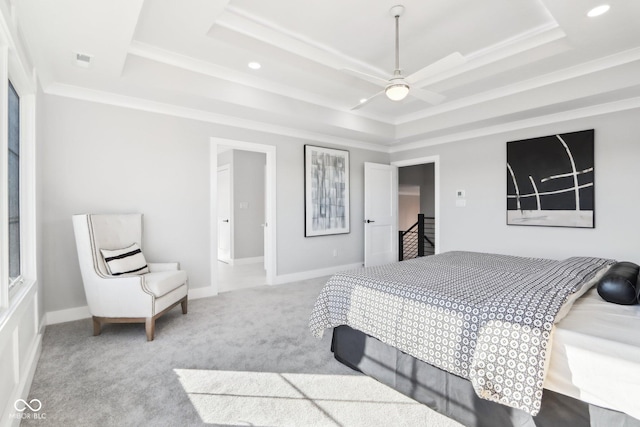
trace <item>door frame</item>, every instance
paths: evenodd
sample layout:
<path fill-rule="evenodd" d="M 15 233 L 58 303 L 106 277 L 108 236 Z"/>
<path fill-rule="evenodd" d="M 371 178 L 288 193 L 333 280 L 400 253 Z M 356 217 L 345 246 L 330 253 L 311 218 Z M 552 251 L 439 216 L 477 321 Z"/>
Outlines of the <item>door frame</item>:
<path fill-rule="evenodd" d="M 210 268 L 211 274 L 210 281 L 213 295 L 218 293 L 218 264 L 217 247 L 218 243 L 217 228 L 217 176 L 218 148 L 222 146 L 240 150 L 265 153 L 266 157 L 266 175 L 265 192 L 266 196 L 265 217 L 266 228 L 265 237 L 267 241 L 265 245 L 265 259 L 266 281 L 268 285 L 274 284 L 277 264 L 276 241 L 276 146 L 222 138 L 210 137 L 210 144 L 210 255 Z"/>
<path fill-rule="evenodd" d="M 440 228 L 441 217 L 440 212 L 440 156 L 438 155 L 394 161 L 389 163 L 397 168 L 401 167 L 418 165 L 432 163 L 434 164 L 434 209 L 436 221 L 435 226 L 435 233 L 436 239 L 435 250 L 435 254 L 440 253 L 440 243 L 441 239 Z M 399 184 L 394 187 L 394 202 L 396 211 L 397 211 Z"/>

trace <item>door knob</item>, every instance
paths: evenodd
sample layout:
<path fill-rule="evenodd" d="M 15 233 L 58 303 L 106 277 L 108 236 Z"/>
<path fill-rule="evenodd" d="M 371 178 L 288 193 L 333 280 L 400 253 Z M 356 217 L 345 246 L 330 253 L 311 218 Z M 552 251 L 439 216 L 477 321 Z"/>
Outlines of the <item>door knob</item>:
<path fill-rule="evenodd" d="M 364 221 L 367 223 L 371 223 L 376 222 L 374 220 L 370 220 L 368 219 Z"/>
<path fill-rule="evenodd" d="M 228 219 L 225 219 L 221 221 L 224 222 L 228 223 L 230 221 Z"/>

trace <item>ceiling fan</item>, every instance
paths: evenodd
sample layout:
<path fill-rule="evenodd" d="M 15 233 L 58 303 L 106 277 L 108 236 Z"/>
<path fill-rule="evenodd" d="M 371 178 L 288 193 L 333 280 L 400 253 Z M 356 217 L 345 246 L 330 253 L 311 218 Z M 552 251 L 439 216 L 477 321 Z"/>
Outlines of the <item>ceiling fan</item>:
<path fill-rule="evenodd" d="M 418 83 L 428 77 L 463 64 L 467 61 L 458 51 L 449 55 L 429 65 L 406 77 L 402 73 L 399 63 L 399 19 L 405 9 L 403 5 L 395 5 L 390 10 L 390 14 L 395 18 L 395 69 L 391 78 L 387 80 L 377 76 L 367 74 L 356 70 L 348 69 L 343 69 L 346 72 L 383 87 L 383 90 L 361 101 L 358 105 L 354 106 L 351 110 L 359 109 L 380 95 L 384 94 L 390 99 L 394 101 L 399 101 L 403 99 L 408 95 L 412 96 L 434 105 L 441 103 L 446 98 L 443 95 L 420 88 Z"/>

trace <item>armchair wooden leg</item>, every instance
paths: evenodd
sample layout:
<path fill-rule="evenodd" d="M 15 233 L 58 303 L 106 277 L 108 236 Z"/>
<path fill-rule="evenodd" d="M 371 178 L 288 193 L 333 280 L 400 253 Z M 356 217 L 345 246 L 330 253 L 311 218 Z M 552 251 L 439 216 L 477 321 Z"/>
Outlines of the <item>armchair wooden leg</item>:
<path fill-rule="evenodd" d="M 188 301 L 186 296 L 181 302 L 182 314 L 187 314 L 187 309 Z"/>
<path fill-rule="evenodd" d="M 154 337 L 155 329 L 155 318 L 153 317 L 147 317 L 145 321 L 145 327 L 146 331 L 147 341 L 153 341 Z"/>
<path fill-rule="evenodd" d="M 96 316 L 92 316 L 93 324 L 93 336 L 97 336 L 100 335 L 101 331 L 101 324 L 99 320 Z"/>

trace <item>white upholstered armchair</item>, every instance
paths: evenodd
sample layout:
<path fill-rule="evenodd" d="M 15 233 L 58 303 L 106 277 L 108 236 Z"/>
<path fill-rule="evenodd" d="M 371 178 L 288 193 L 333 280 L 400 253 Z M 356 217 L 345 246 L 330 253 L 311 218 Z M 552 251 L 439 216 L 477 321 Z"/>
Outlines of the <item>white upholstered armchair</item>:
<path fill-rule="evenodd" d="M 72 216 L 80 267 L 88 305 L 93 319 L 93 334 L 99 336 L 102 323 L 145 323 L 147 340 L 152 341 L 154 337 L 156 319 L 180 303 L 183 314 L 187 314 L 187 303 L 188 285 L 186 272 L 179 269 L 178 263 L 147 263 L 141 251 L 142 245 L 142 214 L 85 214 Z M 131 263 L 141 263 L 141 266 L 131 267 Z"/>

